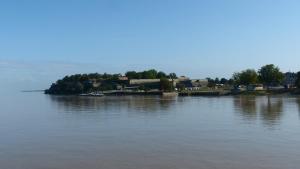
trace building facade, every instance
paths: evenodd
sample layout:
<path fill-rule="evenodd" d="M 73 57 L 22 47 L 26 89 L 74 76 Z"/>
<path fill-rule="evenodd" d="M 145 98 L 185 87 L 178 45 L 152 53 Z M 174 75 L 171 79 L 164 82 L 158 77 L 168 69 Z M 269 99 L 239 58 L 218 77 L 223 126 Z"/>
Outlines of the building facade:
<path fill-rule="evenodd" d="M 284 74 L 284 79 L 283 83 L 285 87 L 289 88 L 294 87 L 297 79 L 297 75 L 296 73 L 288 72 Z"/>

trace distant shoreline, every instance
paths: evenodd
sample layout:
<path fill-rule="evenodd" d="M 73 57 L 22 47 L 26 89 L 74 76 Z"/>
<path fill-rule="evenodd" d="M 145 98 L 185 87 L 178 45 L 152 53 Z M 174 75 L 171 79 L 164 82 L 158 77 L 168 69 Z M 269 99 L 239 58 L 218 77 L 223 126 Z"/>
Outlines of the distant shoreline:
<path fill-rule="evenodd" d="M 260 70 L 248 69 L 240 72 L 234 73 L 231 79 L 221 78 L 222 79 L 217 78 L 214 80 L 210 78 L 202 79 L 191 79 L 185 76 L 178 76 L 174 73 L 167 74 L 161 71 L 151 69 L 139 72 L 133 71 L 128 71 L 124 74 L 101 74 L 97 73 L 68 75 L 58 80 L 45 90 L 45 94 L 78 94 L 84 96 L 117 95 L 169 95 L 192 96 L 212 96 L 235 95 L 261 95 L 284 94 L 288 93 L 293 94 L 300 94 L 296 88 L 297 86 L 300 90 L 300 71 L 298 75 L 290 72 L 282 73 L 279 68 L 272 64 L 261 66 Z M 164 92 L 168 92 L 170 94 L 164 94 Z M 170 92 L 176 92 L 171 95 Z"/>
<path fill-rule="evenodd" d="M 259 96 L 278 95 L 299 95 L 300 93 L 298 90 L 294 89 L 295 90 L 273 90 L 253 91 L 243 91 L 239 92 L 225 91 L 191 91 L 171 92 L 164 92 L 160 91 L 152 92 L 135 92 L 129 91 L 131 92 L 126 91 L 122 91 L 104 92 L 102 93 L 106 96 L 122 96 L 137 95 L 144 96 L 155 95 L 162 96 L 165 94 L 163 93 L 168 93 L 169 96 L 196 96 L 244 96 L 242 95 L 249 96 Z M 79 96 L 79 94 L 50 94 L 48 95 L 65 96 Z M 37 90 L 33 91 L 31 92 L 37 92 Z"/>

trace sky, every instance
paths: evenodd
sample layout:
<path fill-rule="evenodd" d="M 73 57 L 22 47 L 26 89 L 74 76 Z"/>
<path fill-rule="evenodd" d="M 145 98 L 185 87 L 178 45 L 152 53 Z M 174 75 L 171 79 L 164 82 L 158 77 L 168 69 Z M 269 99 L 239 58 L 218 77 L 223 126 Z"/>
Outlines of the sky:
<path fill-rule="evenodd" d="M 67 74 L 96 72 L 123 73 L 129 70 L 143 70 L 152 68 L 168 72 L 175 72 L 179 75 L 185 75 L 192 78 L 221 77 L 231 77 L 232 73 L 249 68 L 258 69 L 263 65 L 272 63 L 280 67 L 282 71 L 300 71 L 300 1 L 294 0 L 87 0 L 0 0 L 0 79 L 1 85 L 17 86 L 18 89 L 45 89 L 53 82 Z"/>

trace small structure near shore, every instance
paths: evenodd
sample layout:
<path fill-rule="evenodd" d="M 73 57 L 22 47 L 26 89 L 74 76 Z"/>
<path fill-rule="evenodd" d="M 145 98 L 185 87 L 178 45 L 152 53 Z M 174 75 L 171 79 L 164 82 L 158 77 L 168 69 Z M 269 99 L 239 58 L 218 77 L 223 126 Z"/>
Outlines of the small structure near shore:
<path fill-rule="evenodd" d="M 167 97 L 173 97 L 178 96 L 178 93 L 176 92 L 162 92 L 162 96 Z"/>
<path fill-rule="evenodd" d="M 247 91 L 263 91 L 264 90 L 264 86 L 261 84 L 251 84 L 247 86 Z"/>

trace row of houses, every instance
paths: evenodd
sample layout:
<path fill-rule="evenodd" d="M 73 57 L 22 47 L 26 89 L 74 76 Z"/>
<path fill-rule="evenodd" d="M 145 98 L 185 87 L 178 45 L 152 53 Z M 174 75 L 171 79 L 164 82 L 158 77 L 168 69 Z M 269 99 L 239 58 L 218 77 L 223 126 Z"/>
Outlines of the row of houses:
<path fill-rule="evenodd" d="M 207 87 L 209 83 L 207 79 L 189 79 L 188 77 L 182 76 L 176 79 L 168 79 L 173 82 L 173 86 L 178 89 L 182 89 L 182 86 L 184 90 L 200 90 L 203 88 Z M 123 80 L 128 80 L 129 84 L 129 87 L 137 86 L 142 85 L 146 85 L 159 86 L 160 80 L 161 79 L 131 79 L 129 80 L 128 78 L 122 77 Z M 283 84 L 282 88 L 291 88 L 295 87 L 295 83 L 297 79 L 297 77 L 296 73 L 288 72 L 284 74 Z M 264 86 L 261 84 L 250 84 L 252 85 L 245 86 L 241 86 L 244 90 L 253 91 L 257 91 L 264 90 Z M 222 88 L 224 86 L 221 84 L 217 84 L 216 86 Z"/>
<path fill-rule="evenodd" d="M 115 85 L 117 90 L 137 90 L 142 88 L 146 88 L 150 90 L 159 90 L 160 86 L 160 79 L 129 79 L 125 76 L 120 76 L 118 80 L 120 81 L 116 82 Z M 191 79 L 187 77 L 183 76 L 180 77 L 175 79 L 169 79 L 170 82 L 173 83 L 173 87 L 178 90 L 188 90 L 192 91 L 196 90 L 200 90 L 207 87 L 209 83 L 207 79 Z M 284 78 L 283 85 L 286 88 L 291 88 L 295 86 L 295 84 L 297 77 L 296 73 L 288 72 L 284 74 Z M 253 85 L 243 86 L 239 86 L 238 88 L 243 90 L 254 91 L 264 90 L 264 86 L 261 84 L 251 84 Z M 101 85 L 101 82 L 97 81 L 93 81 L 92 83 L 94 87 L 97 87 Z M 218 84 L 215 86 L 220 88 L 225 87 L 221 84 Z"/>
<path fill-rule="evenodd" d="M 283 81 L 282 86 L 269 87 L 269 89 L 274 89 L 274 90 L 278 89 L 289 88 L 294 88 L 295 86 L 295 85 L 297 78 L 297 74 L 292 72 L 288 72 L 284 74 L 284 78 Z M 260 91 L 264 90 L 264 88 L 263 84 L 250 84 L 252 85 L 244 86 L 238 86 L 238 87 L 234 89 L 237 90 L 241 90 L 256 91 Z"/>
<path fill-rule="evenodd" d="M 176 89 L 180 89 L 184 88 L 184 90 L 199 90 L 204 87 L 207 87 L 208 83 L 208 80 L 206 79 L 189 79 L 188 77 L 182 76 L 176 79 L 169 79 L 170 82 L 173 83 L 173 87 Z M 160 79 L 129 79 L 126 77 L 123 76 L 119 78 L 119 80 L 128 82 L 128 85 L 123 89 L 136 89 L 140 87 L 141 86 L 145 86 L 152 89 L 152 90 L 159 89 L 160 85 Z"/>

